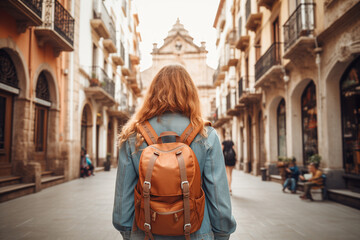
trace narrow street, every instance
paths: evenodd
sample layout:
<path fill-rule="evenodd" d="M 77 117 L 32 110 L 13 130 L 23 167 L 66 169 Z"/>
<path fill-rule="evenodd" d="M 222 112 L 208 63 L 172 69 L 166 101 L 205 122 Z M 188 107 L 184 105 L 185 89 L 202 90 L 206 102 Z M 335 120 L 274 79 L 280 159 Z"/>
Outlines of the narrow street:
<path fill-rule="evenodd" d="M 109 172 L 101 172 L 92 177 L 85 179 L 78 179 L 46 189 L 38 193 L 29 195 L 0 204 L 0 239 L 121 239 L 119 233 L 113 228 L 111 220 L 116 169 L 113 169 Z M 231 239 L 242 239 L 246 240 L 257 239 L 261 240 L 268 239 L 281 240 L 314 239 L 318 240 L 345 239 L 360 239 L 360 211 L 332 202 L 313 202 L 301 201 L 297 195 L 281 193 L 281 187 L 278 183 L 268 182 L 262 182 L 260 178 L 249 175 L 239 171 L 234 171 L 233 202 L 233 212 L 238 224 L 236 232 L 232 235 Z"/>

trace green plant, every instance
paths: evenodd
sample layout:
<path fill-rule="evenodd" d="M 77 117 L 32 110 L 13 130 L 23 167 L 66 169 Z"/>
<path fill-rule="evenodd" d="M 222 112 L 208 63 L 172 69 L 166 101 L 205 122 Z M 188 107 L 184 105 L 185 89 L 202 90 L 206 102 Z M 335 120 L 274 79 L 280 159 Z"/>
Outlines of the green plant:
<path fill-rule="evenodd" d="M 318 165 L 319 167 L 321 160 L 321 156 L 317 154 L 313 154 L 315 155 L 310 156 L 308 160 L 308 163 L 313 163 Z"/>
<path fill-rule="evenodd" d="M 279 156 L 278 157 L 278 161 L 281 162 L 288 163 L 292 161 L 293 159 L 293 157 L 289 158 L 291 157 Z"/>

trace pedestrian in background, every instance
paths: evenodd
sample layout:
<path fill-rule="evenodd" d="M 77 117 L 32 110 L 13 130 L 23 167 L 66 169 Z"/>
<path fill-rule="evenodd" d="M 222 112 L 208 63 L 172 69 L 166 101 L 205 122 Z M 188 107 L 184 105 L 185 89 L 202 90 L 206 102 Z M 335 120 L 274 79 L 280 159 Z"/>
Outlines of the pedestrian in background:
<path fill-rule="evenodd" d="M 87 164 L 88 164 L 90 174 L 94 176 L 95 176 L 94 173 L 94 165 L 93 165 L 91 160 L 89 156 L 89 154 L 86 154 L 85 156 Z"/>
<path fill-rule="evenodd" d="M 205 194 L 205 206 L 200 229 L 190 235 L 191 240 L 229 239 L 231 233 L 235 231 L 236 223 L 231 213 L 231 204 L 228 186 L 225 179 L 226 175 L 224 162 L 219 139 L 213 127 L 204 127 L 204 122 L 202 118 L 198 93 L 195 85 L 187 71 L 182 66 L 176 65 L 163 67 L 153 80 L 145 97 L 143 104 L 123 128 L 120 137 L 120 148 L 116 184 L 113 217 L 113 225 L 122 235 L 125 240 L 131 239 L 144 240 L 145 233 L 137 227 L 134 219 L 135 213 L 134 189 L 138 182 L 140 157 L 144 149 L 148 146 L 138 127 L 148 121 L 157 136 L 166 131 L 172 131 L 180 136 L 191 123 L 193 128 L 201 128 L 190 146 L 194 153 L 200 168 L 202 183 L 202 188 Z M 173 240 L 184 239 L 184 236 L 166 236 L 151 234 L 155 240 Z M 175 213 L 170 216 L 169 221 L 176 221 L 179 216 Z M 156 221 L 157 212 L 153 212 L 151 216 Z M 163 142 L 167 142 L 170 138 L 163 138 Z M 175 171 L 179 171 L 178 166 L 174 166 Z M 141 199 L 140 206 L 145 204 Z M 181 193 L 180 186 L 173 186 L 178 188 Z M 188 226 L 184 225 L 184 230 Z"/>
<path fill-rule="evenodd" d="M 296 164 L 296 160 L 294 157 L 290 163 L 289 164 L 289 168 L 288 166 L 285 170 L 287 174 L 287 177 L 284 183 L 283 188 L 283 192 L 285 192 L 286 188 L 290 187 L 291 193 L 295 194 L 296 192 L 297 183 L 299 178 L 300 173 L 299 169 Z"/>
<path fill-rule="evenodd" d="M 300 179 L 307 182 L 304 183 L 304 194 L 299 197 L 303 200 L 304 200 L 308 199 L 313 200 L 312 196 L 310 191 L 311 191 L 312 188 L 318 188 L 323 186 L 323 182 L 322 173 L 318 168 L 318 164 L 314 163 L 310 163 L 308 166 L 309 173 L 313 174 L 312 175 L 312 177 L 308 180 L 306 180 L 304 176 L 300 176 Z"/>
<path fill-rule="evenodd" d="M 89 166 L 86 159 L 86 150 L 87 149 L 83 148 L 81 150 L 81 154 L 80 171 L 80 177 L 85 177 L 89 176 L 90 172 L 89 171 Z"/>
<path fill-rule="evenodd" d="M 223 153 L 225 162 L 227 178 L 230 194 L 232 194 L 232 190 L 231 186 L 232 180 L 232 172 L 236 163 L 236 154 L 234 148 L 234 142 L 231 140 L 230 135 L 231 134 L 227 134 L 226 140 L 222 142 L 223 148 Z"/>

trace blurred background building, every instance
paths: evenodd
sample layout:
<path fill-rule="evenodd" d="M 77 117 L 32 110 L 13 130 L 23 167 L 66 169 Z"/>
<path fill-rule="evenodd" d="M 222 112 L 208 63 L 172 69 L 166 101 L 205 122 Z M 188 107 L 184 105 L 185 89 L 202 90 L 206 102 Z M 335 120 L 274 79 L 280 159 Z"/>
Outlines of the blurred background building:
<path fill-rule="evenodd" d="M 118 130 L 124 124 L 134 111 L 141 88 L 141 82 L 138 65 L 140 56 L 138 46 L 141 37 L 137 29 L 139 21 L 135 5 L 132 0 L 10 0 L 2 0 L 0 5 L 0 200 L 2 201 L 37 191 L 50 186 L 79 177 L 81 147 L 86 148 L 96 168 L 102 168 L 107 157 L 115 165 L 118 149 L 116 144 Z"/>
<path fill-rule="evenodd" d="M 168 33 L 168 35 L 164 40 L 164 44 L 159 48 L 156 43 L 153 44 L 152 59 L 152 66 L 141 73 L 141 77 L 143 80 L 143 95 L 144 95 L 152 80 L 162 67 L 171 64 L 179 64 L 185 67 L 198 88 L 200 100 L 202 105 L 202 113 L 205 118 L 210 117 L 212 104 L 208 104 L 214 100 L 214 93 L 215 89 L 212 83 L 212 78 L 214 70 L 206 64 L 207 52 L 205 45 L 205 42 L 201 42 L 201 46 L 196 45 L 186 29 L 185 29 L 183 24 L 181 24 L 179 18 L 171 29 Z"/>
<path fill-rule="evenodd" d="M 298 165 L 305 166 L 310 156 L 318 153 L 322 158 L 321 167 L 327 174 L 327 184 L 330 189 L 343 189 L 338 191 L 330 191 L 331 197 L 335 199 L 360 191 L 359 177 L 360 173 L 360 117 L 360 85 L 359 81 L 360 71 L 360 2 L 355 0 L 340 1 L 334 0 L 221 0 L 215 18 L 214 25 L 218 33 L 217 47 L 219 55 L 219 66 L 214 76 L 214 86 L 216 86 L 216 107 L 214 125 L 223 140 L 229 134 L 236 145 L 239 168 L 246 172 L 258 175 L 261 167 L 267 167 L 271 178 L 277 179 L 275 165 L 279 156 L 296 157 Z"/>

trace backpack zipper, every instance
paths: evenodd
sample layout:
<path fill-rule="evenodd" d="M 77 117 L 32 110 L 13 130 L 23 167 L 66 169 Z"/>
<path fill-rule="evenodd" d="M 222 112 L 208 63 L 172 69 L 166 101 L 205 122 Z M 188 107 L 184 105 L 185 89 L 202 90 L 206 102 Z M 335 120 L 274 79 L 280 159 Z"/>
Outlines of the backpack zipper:
<path fill-rule="evenodd" d="M 183 145 L 178 147 L 170 150 L 166 151 L 161 150 L 151 145 L 149 147 L 153 148 L 159 151 L 164 153 L 171 152 L 180 148 L 183 148 L 185 146 Z"/>

